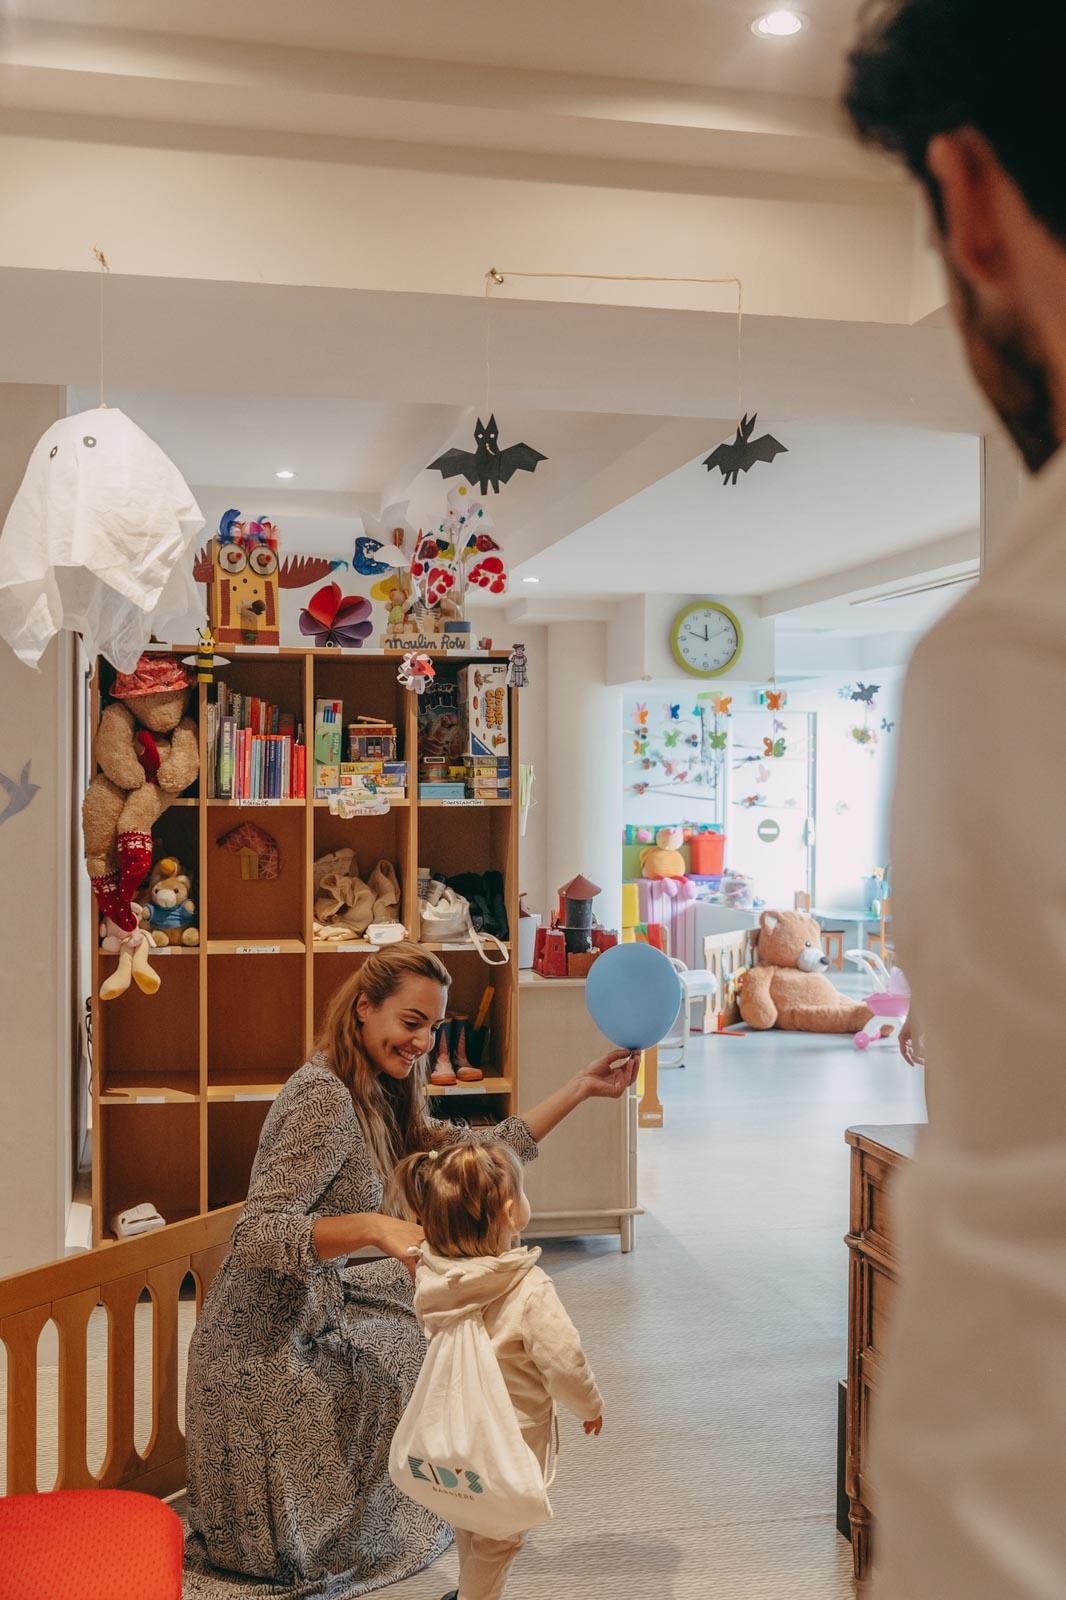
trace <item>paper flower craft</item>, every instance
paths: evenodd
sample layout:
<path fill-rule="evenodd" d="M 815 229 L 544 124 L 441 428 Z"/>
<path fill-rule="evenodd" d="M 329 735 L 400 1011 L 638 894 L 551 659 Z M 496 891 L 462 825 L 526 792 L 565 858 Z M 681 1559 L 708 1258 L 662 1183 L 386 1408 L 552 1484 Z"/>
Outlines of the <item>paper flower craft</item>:
<path fill-rule="evenodd" d="M 304 609 L 300 611 L 299 624 L 301 633 L 312 638 L 316 648 L 360 648 L 374 630 L 370 619 L 372 609 L 370 601 L 364 596 L 343 596 L 339 584 L 331 583 L 318 590 Z"/>
<path fill-rule="evenodd" d="M 505 593 L 507 588 L 507 576 L 503 561 L 498 555 L 488 555 L 477 562 L 470 570 L 468 576 L 468 583 L 475 587 L 487 589 L 490 593 L 499 595 Z"/>
<path fill-rule="evenodd" d="M 352 565 L 355 571 L 365 576 L 378 577 L 408 566 L 408 558 L 400 547 L 393 544 L 387 544 L 370 535 L 361 535 L 355 542 Z"/>
<path fill-rule="evenodd" d="M 408 651 L 403 657 L 398 673 L 398 680 L 402 686 L 416 694 L 422 694 L 435 676 L 434 664 L 428 655 Z"/>

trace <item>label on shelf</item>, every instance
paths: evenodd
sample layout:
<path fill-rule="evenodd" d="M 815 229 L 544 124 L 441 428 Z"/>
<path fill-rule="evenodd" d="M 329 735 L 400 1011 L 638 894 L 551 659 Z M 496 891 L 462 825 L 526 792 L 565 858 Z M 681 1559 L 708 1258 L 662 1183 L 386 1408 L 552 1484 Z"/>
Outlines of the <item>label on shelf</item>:
<path fill-rule="evenodd" d="M 471 941 L 463 941 L 461 942 L 450 942 L 442 943 L 440 948 L 444 952 L 466 952 L 474 949 L 475 947 Z"/>
<path fill-rule="evenodd" d="M 280 944 L 261 944 L 257 945 L 242 945 L 236 946 L 233 953 L 237 955 L 281 954 L 281 948 Z"/>
<path fill-rule="evenodd" d="M 282 803 L 281 798 L 239 798 L 231 803 L 238 807 L 279 807 Z"/>
<path fill-rule="evenodd" d="M 276 655 L 280 653 L 280 645 L 252 644 L 242 644 L 233 648 L 242 655 L 249 654 L 257 654 Z"/>
<path fill-rule="evenodd" d="M 456 798 L 454 799 L 446 799 L 441 802 L 442 807 L 476 808 L 483 808 L 485 804 L 484 800 L 479 798 Z"/>
<path fill-rule="evenodd" d="M 484 1081 L 474 1083 L 461 1083 L 457 1086 L 439 1088 L 430 1084 L 429 1092 L 432 1097 L 436 1092 L 452 1096 L 459 1095 L 487 1095 L 489 1091 Z"/>
<path fill-rule="evenodd" d="M 137 1094 L 131 1097 L 134 1104 L 141 1105 L 167 1104 L 167 1100 L 166 1096 L 157 1096 Z"/>

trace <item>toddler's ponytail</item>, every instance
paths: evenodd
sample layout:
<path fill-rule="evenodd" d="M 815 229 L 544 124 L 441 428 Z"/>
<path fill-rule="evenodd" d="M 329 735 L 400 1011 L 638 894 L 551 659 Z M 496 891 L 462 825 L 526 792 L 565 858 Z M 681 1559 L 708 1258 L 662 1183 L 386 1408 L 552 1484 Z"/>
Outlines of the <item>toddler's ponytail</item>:
<path fill-rule="evenodd" d="M 522 1191 L 521 1164 L 511 1148 L 498 1142 L 460 1142 L 441 1151 L 432 1150 L 414 1153 L 397 1162 L 389 1188 L 388 1207 L 422 1226 L 430 1252 L 439 1256 L 458 1258 L 502 1255 L 513 1243 L 513 1214 Z"/>

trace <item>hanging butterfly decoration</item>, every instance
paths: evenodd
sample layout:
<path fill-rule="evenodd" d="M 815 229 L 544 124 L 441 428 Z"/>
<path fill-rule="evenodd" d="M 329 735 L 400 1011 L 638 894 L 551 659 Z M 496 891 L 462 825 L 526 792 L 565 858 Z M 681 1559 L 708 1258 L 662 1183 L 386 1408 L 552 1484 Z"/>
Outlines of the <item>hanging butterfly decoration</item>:
<path fill-rule="evenodd" d="M 681 709 L 680 704 L 671 704 L 665 708 L 671 721 L 679 721 Z"/>
<path fill-rule="evenodd" d="M 723 752 L 727 749 L 728 735 L 725 731 L 716 731 L 708 734 L 708 742 L 712 751 L 719 752 Z"/>
<path fill-rule="evenodd" d="M 773 722 L 774 733 L 785 733 L 787 726 L 785 722 L 779 719 L 775 718 Z"/>
<path fill-rule="evenodd" d="M 359 649 L 374 630 L 370 619 L 372 609 L 370 600 L 361 595 L 343 596 L 339 584 L 331 583 L 317 590 L 299 616 L 300 632 L 313 640 L 315 648 L 330 648 Z"/>
<path fill-rule="evenodd" d="M 895 729 L 895 722 L 883 717 L 881 721 L 881 728 L 883 732 L 890 733 Z"/>
<path fill-rule="evenodd" d="M 774 689 L 766 692 L 765 701 L 768 709 L 775 712 L 782 710 L 786 704 L 788 699 L 787 691 Z"/>
<path fill-rule="evenodd" d="M 760 793 L 755 793 L 741 799 L 737 804 L 744 808 L 751 809 L 760 806 L 765 805 L 766 801 L 765 795 Z"/>
<path fill-rule="evenodd" d="M 759 782 L 765 783 L 770 781 L 773 775 L 771 770 L 764 765 L 760 765 L 756 775 Z"/>
<path fill-rule="evenodd" d="M 710 698 L 712 711 L 715 716 L 730 716 L 732 708 L 732 695 L 713 694 Z"/>
<path fill-rule="evenodd" d="M 765 759 L 780 759 L 786 754 L 786 740 L 781 737 L 776 738 L 764 737 L 763 742 L 763 753 Z"/>
<path fill-rule="evenodd" d="M 676 748 L 681 737 L 680 730 L 668 730 L 664 731 L 664 744 L 667 749 L 672 749 Z"/>
<path fill-rule="evenodd" d="M 633 792 L 640 796 L 646 794 L 650 786 L 645 782 L 638 782 L 631 786 Z"/>

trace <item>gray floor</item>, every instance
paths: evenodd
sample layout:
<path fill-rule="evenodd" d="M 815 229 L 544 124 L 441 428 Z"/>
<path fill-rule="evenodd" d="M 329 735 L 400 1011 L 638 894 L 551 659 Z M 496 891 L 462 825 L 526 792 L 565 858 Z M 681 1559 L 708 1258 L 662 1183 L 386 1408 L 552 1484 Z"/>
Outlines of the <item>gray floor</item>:
<path fill-rule="evenodd" d="M 685 1069 L 663 1073 L 666 1127 L 640 1136 L 641 1198 L 648 1214 L 639 1221 L 637 1250 L 624 1258 L 608 1240 L 550 1246 L 544 1257 L 586 1342 L 609 1405 L 603 1438 L 587 1441 L 576 1424 L 565 1423 L 554 1525 L 533 1537 L 508 1587 L 517 1600 L 592 1600 L 606 1594 L 672 1600 L 829 1600 L 852 1595 L 849 1548 L 834 1530 L 836 1384 L 843 1371 L 846 1333 L 848 1164 L 842 1133 L 850 1123 L 919 1121 L 924 1115 L 919 1078 L 888 1045 L 860 1056 L 846 1039 L 776 1034 L 735 1039 L 692 1038 Z M 391 1600 L 436 1600 L 455 1583 L 454 1557 L 391 1592 Z M 41 1373 L 42 1488 L 54 1472 L 54 1369 Z M 137 1352 L 147 1386 L 150 1332 L 147 1322 Z M 89 1424 L 102 1455 L 102 1416 Z M 89 1357 L 102 1381 L 102 1346 Z M 220 1600 L 240 1592 L 220 1584 Z"/>

